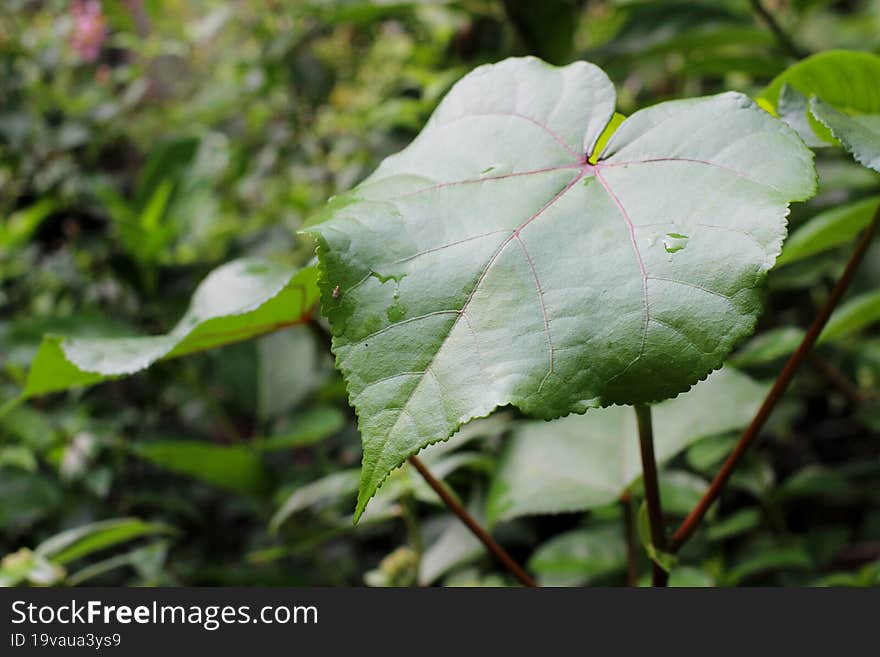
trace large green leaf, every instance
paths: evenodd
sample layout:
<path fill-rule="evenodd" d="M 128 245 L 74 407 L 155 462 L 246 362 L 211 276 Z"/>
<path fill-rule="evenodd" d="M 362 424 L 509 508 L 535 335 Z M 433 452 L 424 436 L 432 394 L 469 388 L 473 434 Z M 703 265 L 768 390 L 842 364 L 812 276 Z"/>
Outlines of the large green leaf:
<path fill-rule="evenodd" d="M 611 407 L 551 422 L 526 422 L 513 432 L 503 456 L 490 491 L 487 515 L 491 523 L 531 514 L 571 512 L 597 508 L 613 502 L 641 475 L 641 465 L 634 412 L 628 407 Z M 654 409 L 655 450 L 658 462 L 663 463 L 700 438 L 740 428 L 748 422 L 762 401 L 767 388 L 735 370 L 724 368 L 686 394 L 657 405 Z"/>
<path fill-rule="evenodd" d="M 531 57 L 478 68 L 454 86 L 417 139 L 407 149 L 389 158 L 361 185 L 330 203 L 323 222 L 308 229 L 318 238 L 323 307 L 332 327 L 334 351 L 359 417 L 364 449 L 357 517 L 390 471 L 427 444 L 446 439 L 463 423 L 510 403 L 530 415 L 549 419 L 603 405 L 653 402 L 680 394 L 717 367 L 736 342 L 752 331 L 760 308 L 760 286 L 782 248 L 788 202 L 812 195 L 815 184 L 811 153 L 792 130 L 739 93 L 663 103 L 627 117 L 597 156 L 593 148 L 614 114 L 615 90 L 602 70 L 583 61 L 557 69 Z"/>
<path fill-rule="evenodd" d="M 260 259 L 249 258 L 230 262 L 211 272 L 195 291 L 189 310 L 172 330 L 165 335 L 124 338 L 66 338 L 58 336 L 46 336 L 31 366 L 23 393 L 25 397 L 86 385 L 134 373 L 147 367 L 158 360 L 176 357 L 247 339 L 304 321 L 317 301 L 316 270 L 312 267 L 297 270 Z"/>

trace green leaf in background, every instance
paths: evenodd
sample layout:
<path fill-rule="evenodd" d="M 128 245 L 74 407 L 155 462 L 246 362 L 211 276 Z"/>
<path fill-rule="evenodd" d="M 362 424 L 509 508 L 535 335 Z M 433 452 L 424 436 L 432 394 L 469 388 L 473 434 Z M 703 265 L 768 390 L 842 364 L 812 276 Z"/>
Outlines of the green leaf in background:
<path fill-rule="evenodd" d="M 743 345 L 729 360 L 730 364 L 740 368 L 769 363 L 789 355 L 797 348 L 804 336 L 804 330 L 798 327 L 787 326 L 776 328 L 760 333 Z"/>
<path fill-rule="evenodd" d="M 820 53 L 795 64 L 774 79 L 760 94 L 760 102 L 769 109 L 775 110 L 786 119 L 812 144 L 816 138 L 831 142 L 838 141 L 864 166 L 880 171 L 880 56 L 865 52 L 836 50 Z M 805 131 L 811 128 L 814 136 Z M 809 102 L 803 102 L 800 97 L 806 98 Z M 797 96 L 789 90 L 796 90 Z"/>
<path fill-rule="evenodd" d="M 716 585 L 714 578 L 709 574 L 704 571 L 694 567 L 688 566 L 674 566 L 669 574 L 668 587 L 684 587 L 688 588 L 701 587 L 711 587 Z"/>
<path fill-rule="evenodd" d="M 509 425 L 510 417 L 502 413 L 489 418 L 481 419 L 466 426 L 448 441 L 429 447 L 420 457 L 436 477 L 442 479 L 461 467 L 482 463 L 482 455 L 473 451 L 455 451 L 479 438 L 496 437 Z M 301 486 L 289 494 L 270 522 L 270 530 L 274 532 L 293 515 L 308 508 L 319 508 L 336 504 L 344 499 L 354 495 L 358 488 L 359 474 L 356 469 L 336 472 Z M 388 483 L 382 490 L 366 515 L 365 519 L 382 519 L 383 515 L 403 494 L 410 493 L 419 501 L 434 504 L 440 504 L 439 498 L 421 477 L 413 474 L 408 465 L 393 473 Z"/>
<path fill-rule="evenodd" d="M 166 335 L 124 338 L 65 338 L 57 336 L 45 336 L 28 374 L 22 398 L 95 383 L 134 373 L 147 367 L 157 360 L 171 358 L 244 340 L 305 321 L 317 301 L 316 270 L 312 267 L 296 270 L 260 259 L 241 259 L 226 264 L 211 272 L 195 291 L 190 308 L 177 325 Z"/>
<path fill-rule="evenodd" d="M 687 463 L 691 468 L 704 473 L 714 466 L 729 454 L 736 441 L 735 435 L 728 433 L 703 438 L 689 447 L 686 454 Z"/>
<path fill-rule="evenodd" d="M 777 261 L 777 266 L 789 264 L 838 246 L 850 243 L 869 223 L 874 213 L 880 205 L 880 197 L 875 196 L 836 206 L 818 213 L 795 231 L 786 242 L 781 255 Z"/>
<path fill-rule="evenodd" d="M 60 484 L 54 479 L 38 471 L 32 473 L 24 470 L 4 468 L 0 477 L 0 530 L 5 535 L 12 536 L 35 525 L 63 508 L 65 497 Z"/>
<path fill-rule="evenodd" d="M 864 329 L 880 321 L 880 291 L 864 292 L 849 299 L 835 310 L 818 339 L 816 344 L 838 343 L 844 338 Z M 750 340 L 730 359 L 730 363 L 737 367 L 745 367 L 769 363 L 789 355 L 795 351 L 803 338 L 805 331 L 797 327 L 780 327 L 763 333 Z"/>
<path fill-rule="evenodd" d="M 444 528 L 435 541 L 428 546 L 421 558 L 419 564 L 418 583 L 422 586 L 428 586 L 453 569 L 475 560 L 486 552 L 485 547 L 462 522 L 459 518 L 449 515 L 444 518 Z M 479 521 L 480 515 L 477 511 L 480 505 L 472 503 L 469 509 Z"/>
<path fill-rule="evenodd" d="M 73 573 L 69 574 L 64 581 L 64 585 L 76 586 L 95 578 L 115 569 L 123 567 L 131 567 L 149 584 L 160 579 L 167 558 L 170 542 L 166 540 L 157 540 L 140 547 L 89 564 Z"/>
<path fill-rule="evenodd" d="M 752 331 L 761 306 L 760 287 L 781 249 L 789 201 L 809 198 L 815 187 L 812 155 L 792 130 L 739 93 L 664 103 L 636 112 L 622 123 L 592 165 L 595 145 L 614 114 L 615 90 L 604 72 L 584 61 L 556 69 L 532 57 L 477 68 L 450 91 L 418 138 L 404 151 L 386 159 L 374 174 L 328 207 L 329 220 L 308 229 L 318 239 L 323 308 L 332 326 L 334 352 L 360 419 L 364 456 L 356 518 L 393 468 L 427 445 L 450 437 L 462 424 L 508 403 L 545 420 L 610 404 L 654 402 L 682 393 L 718 366 L 736 342 Z"/>
<path fill-rule="evenodd" d="M 680 470 L 669 470 L 660 474 L 659 485 L 664 514 L 686 516 L 699 501 L 708 487 L 708 482 L 699 476 L 689 472 Z"/>
<path fill-rule="evenodd" d="M 880 111 L 870 115 L 849 115 L 837 110 L 832 106 L 815 97 L 811 102 L 810 107 L 812 113 L 853 156 L 855 160 L 864 166 L 880 172 Z M 874 81 L 875 87 L 880 85 L 880 76 Z"/>
<path fill-rule="evenodd" d="M 337 502 L 341 497 L 354 494 L 357 489 L 359 478 L 358 470 L 345 470 L 336 472 L 300 487 L 291 494 L 273 516 L 270 522 L 270 528 L 271 532 L 277 532 L 281 525 L 293 515 L 305 509 Z"/>
<path fill-rule="evenodd" d="M 201 481 L 245 494 L 258 495 L 265 492 L 268 482 L 268 476 L 263 463 L 257 451 L 249 446 L 239 445 L 217 445 L 198 441 L 168 440 L 131 445 L 134 453 L 158 467 L 197 479 Z"/>
<path fill-rule="evenodd" d="M 166 535 L 176 532 L 173 528 L 163 524 L 147 522 L 136 518 L 119 518 L 79 526 L 52 536 L 34 549 L 35 553 L 57 564 L 63 565 L 107 548 L 141 537 L 151 535 Z"/>
<path fill-rule="evenodd" d="M 319 374 L 318 365 L 322 362 L 324 354 L 319 354 L 314 335 L 308 326 L 296 326 L 284 331 L 274 332 L 257 340 L 258 359 L 257 400 L 258 417 L 265 420 L 282 416 L 300 403 L 321 384 L 322 380 Z"/>
<path fill-rule="evenodd" d="M 253 441 L 255 446 L 264 451 L 275 451 L 302 447 L 314 444 L 338 432 L 345 424 L 345 416 L 341 411 L 333 407 L 319 407 L 310 409 L 292 419 L 292 427 L 286 432 Z"/>
<path fill-rule="evenodd" d="M 838 107 L 866 113 L 880 113 L 880 87 L 877 83 L 880 78 L 880 57 L 869 52 L 830 50 L 812 56 L 796 63 L 777 76 L 771 83 L 760 92 L 759 97 L 771 110 L 776 108 L 784 85 L 791 87 L 807 98 L 817 96 L 825 102 Z"/>
<path fill-rule="evenodd" d="M 708 539 L 712 541 L 718 541 L 727 539 L 744 533 L 752 530 L 760 524 L 762 517 L 761 509 L 749 507 L 735 512 L 727 518 L 713 524 L 708 528 L 707 535 Z"/>
<path fill-rule="evenodd" d="M 811 557 L 801 545 L 779 545 L 768 544 L 754 546 L 738 559 L 724 577 L 724 585 L 735 586 L 749 578 L 770 571 L 782 569 L 792 569 L 807 570 L 811 568 L 813 564 Z"/>
<path fill-rule="evenodd" d="M 0 247 L 3 247 L 4 253 L 0 260 L 6 257 L 6 253 L 11 255 L 14 249 L 26 243 L 44 220 L 50 216 L 58 207 L 58 203 L 54 199 L 46 198 L 27 207 L 16 211 L 6 218 L 0 226 Z"/>
<path fill-rule="evenodd" d="M 542 586 L 578 586 L 602 576 L 617 573 L 626 567 L 626 548 L 622 526 L 617 523 L 609 523 L 586 529 L 577 529 L 557 536 L 538 547 L 528 562 L 528 568 L 539 577 Z"/>
<path fill-rule="evenodd" d="M 551 422 L 527 422 L 515 429 L 503 454 L 489 494 L 487 515 L 491 524 L 524 515 L 580 511 L 603 506 L 615 501 L 642 473 L 635 418 L 631 408 L 611 407 Z M 664 462 L 698 439 L 746 426 L 763 399 L 767 387 L 732 369 L 726 368 L 717 372 L 685 394 L 654 407 L 655 450 L 658 462 Z"/>
<path fill-rule="evenodd" d="M 861 330 L 880 320 L 880 290 L 860 294 L 851 298 L 846 302 L 840 305 L 830 318 L 819 338 L 819 343 L 837 341 L 841 338 Z"/>

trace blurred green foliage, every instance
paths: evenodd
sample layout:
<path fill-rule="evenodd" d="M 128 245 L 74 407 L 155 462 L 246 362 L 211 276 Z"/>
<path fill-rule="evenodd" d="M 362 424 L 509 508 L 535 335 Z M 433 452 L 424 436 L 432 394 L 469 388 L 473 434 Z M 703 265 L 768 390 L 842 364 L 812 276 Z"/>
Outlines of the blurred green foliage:
<path fill-rule="evenodd" d="M 735 89 L 755 95 L 793 61 L 747 0 L 682 2 L 629 0 L 262 0 L 242 4 L 216 0 L 5 0 L 0 22 L 0 402 L 16 397 L 46 332 L 83 338 L 161 334 L 182 316 L 198 283 L 214 268 L 237 257 L 262 257 L 291 268 L 308 264 L 314 246 L 294 233 L 330 197 L 355 185 L 384 157 L 410 142 L 453 81 L 478 64 L 528 52 L 558 63 L 587 58 L 603 67 L 616 83 L 623 115 L 664 99 Z M 491 585 L 511 583 L 416 475 L 403 467 L 388 480 L 356 529 L 350 525 L 361 441 L 319 326 L 299 326 L 253 341 L 156 365 L 135 377 L 30 400 L 0 418 L 0 583 L 206 584 Z M 873 247 L 858 275 L 848 312 L 798 379 L 706 526 L 679 556 L 671 581 L 683 585 L 796 584 L 877 585 L 880 581 L 880 404 L 880 337 L 876 333 L 880 249 Z M 793 247 L 772 274 L 759 333 L 733 360 L 758 382 L 773 378 L 796 336 L 830 291 L 880 182 L 837 147 L 819 151 L 820 195 L 792 213 Z M 492 532 L 545 583 L 626 583 L 621 503 L 564 513 L 521 517 L 498 524 Z M 766 7 L 802 50 L 814 53 L 833 48 L 880 51 L 880 1 L 764 0 Z M 523 427 L 518 417 L 502 415 L 470 425 L 450 441 L 426 450 L 425 460 L 481 516 L 502 455 Z M 670 457 L 662 488 L 671 518 L 680 518 L 718 466 L 736 434 L 688 428 L 700 440 Z M 634 510 L 642 496 L 638 482 L 630 488 Z"/>

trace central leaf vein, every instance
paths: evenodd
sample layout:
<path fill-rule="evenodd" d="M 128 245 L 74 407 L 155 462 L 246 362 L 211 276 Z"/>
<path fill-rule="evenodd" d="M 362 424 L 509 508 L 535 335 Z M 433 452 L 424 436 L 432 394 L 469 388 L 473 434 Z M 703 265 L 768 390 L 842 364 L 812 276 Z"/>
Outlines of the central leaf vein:
<path fill-rule="evenodd" d="M 648 285 L 648 276 L 645 264 L 637 242 L 634 223 L 620 200 L 610 187 L 597 166 L 595 170 L 595 176 L 620 212 L 627 226 L 631 244 L 638 266 L 642 280 L 644 298 L 645 314 L 644 327 L 639 352 L 633 362 L 640 359 L 644 352 L 649 326 L 651 320 Z"/>

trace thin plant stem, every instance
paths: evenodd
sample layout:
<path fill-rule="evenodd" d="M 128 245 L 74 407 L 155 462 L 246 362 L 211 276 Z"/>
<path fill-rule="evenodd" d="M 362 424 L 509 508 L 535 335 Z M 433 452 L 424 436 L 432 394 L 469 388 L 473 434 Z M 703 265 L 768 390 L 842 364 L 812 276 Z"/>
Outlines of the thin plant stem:
<path fill-rule="evenodd" d="M 415 456 L 410 456 L 409 461 L 444 503 L 468 528 L 483 544 L 494 558 L 502 564 L 523 585 L 529 587 L 538 586 L 534 580 L 510 555 L 504 548 L 500 546 L 480 524 L 460 503 L 446 486 L 432 474 L 422 461 Z"/>
<path fill-rule="evenodd" d="M 774 16 L 763 4 L 760 0 L 750 0 L 753 10 L 765 23 L 774 35 L 781 48 L 792 57 L 795 59 L 802 59 L 808 55 L 797 46 L 793 40 L 781 26 Z"/>
<path fill-rule="evenodd" d="M 627 551 L 627 580 L 628 586 L 633 587 L 638 586 L 638 560 L 637 543 L 633 510 L 631 495 L 627 492 L 621 497 L 620 501 L 624 523 L 624 528 Z"/>
<path fill-rule="evenodd" d="M 650 405 L 634 405 L 637 421 L 642 464 L 644 489 L 649 521 L 652 544 L 655 550 L 665 552 L 667 548 L 666 537 L 660 496 L 658 475 L 654 451 L 652 422 Z M 652 560 L 652 584 L 659 587 L 666 586 L 668 578 L 667 573 L 656 561 Z"/>
<path fill-rule="evenodd" d="M 764 425 L 824 328 L 828 320 L 849 286 L 859 265 L 868 249 L 880 222 L 880 206 L 878 206 L 870 223 L 862 235 L 852 253 L 843 273 L 805 335 L 797 349 L 788 360 L 752 421 L 740 437 L 734 448 L 697 504 L 673 534 L 670 550 L 675 552 L 685 543 L 698 527 L 709 508 L 719 496 L 723 488 Z"/>

